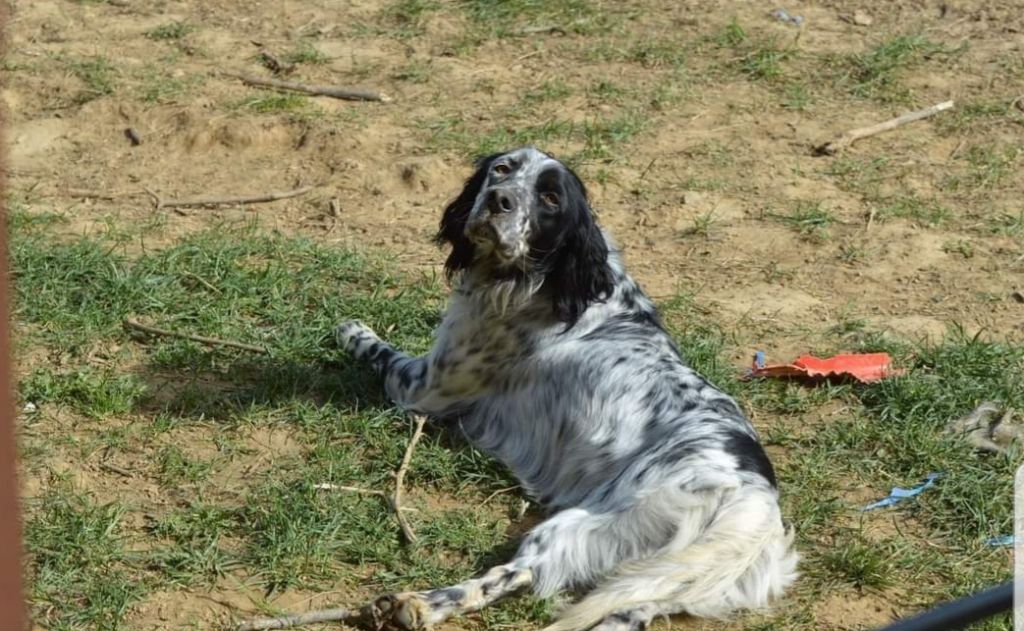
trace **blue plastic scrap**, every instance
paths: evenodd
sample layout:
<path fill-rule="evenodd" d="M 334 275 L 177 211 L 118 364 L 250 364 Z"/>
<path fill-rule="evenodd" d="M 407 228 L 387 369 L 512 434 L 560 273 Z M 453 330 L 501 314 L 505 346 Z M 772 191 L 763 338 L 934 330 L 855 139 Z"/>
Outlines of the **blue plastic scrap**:
<path fill-rule="evenodd" d="M 784 9 L 780 8 L 771 12 L 771 16 L 785 23 L 794 25 L 798 27 L 802 25 L 804 20 L 802 16 L 791 15 Z"/>
<path fill-rule="evenodd" d="M 891 491 L 889 496 L 864 507 L 861 511 L 867 511 L 894 505 L 901 502 L 906 499 L 914 497 L 933 486 L 936 480 L 943 476 L 941 473 L 929 473 L 921 484 L 915 487 L 908 489 L 898 487 L 894 487 Z"/>
<path fill-rule="evenodd" d="M 989 546 L 996 547 L 1014 546 L 1016 542 L 1016 539 L 1014 535 L 1003 535 L 1001 536 L 993 537 L 986 540 L 985 544 Z"/>

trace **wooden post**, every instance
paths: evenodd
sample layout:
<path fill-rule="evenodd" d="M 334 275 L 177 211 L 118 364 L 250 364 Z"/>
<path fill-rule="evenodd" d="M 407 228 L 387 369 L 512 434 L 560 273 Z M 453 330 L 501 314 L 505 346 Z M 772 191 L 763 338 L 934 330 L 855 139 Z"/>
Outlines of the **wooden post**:
<path fill-rule="evenodd" d="M 28 629 L 22 590 L 22 550 L 18 495 L 19 490 L 16 477 L 17 450 L 15 440 L 15 420 L 12 396 L 12 363 L 10 341 L 10 320 L 8 274 L 7 220 L 6 195 L 0 195 L 0 629 Z M 7 53 L 6 28 L 9 24 L 9 3 L 0 3 L 0 53 Z M 0 192 L 6 193 L 6 157 L 0 149 Z M 4 131 L 6 120 L 0 119 L 0 131 Z M 0 133 L 0 148 L 6 146 L 2 137 Z"/>

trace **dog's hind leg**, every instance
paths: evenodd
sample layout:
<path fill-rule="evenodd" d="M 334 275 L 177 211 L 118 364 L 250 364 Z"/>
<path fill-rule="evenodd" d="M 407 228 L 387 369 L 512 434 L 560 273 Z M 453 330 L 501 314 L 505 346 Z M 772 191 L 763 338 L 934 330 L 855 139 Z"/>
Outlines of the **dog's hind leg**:
<path fill-rule="evenodd" d="M 631 541 L 626 535 L 627 531 L 635 533 L 642 515 L 628 511 L 617 513 L 592 513 L 578 507 L 561 511 L 536 527 L 524 538 L 514 559 L 507 564 L 493 568 L 480 577 L 451 587 L 383 596 L 368 607 L 379 626 L 388 626 L 406 631 L 425 629 L 451 616 L 478 610 L 504 597 L 529 587 L 539 596 L 550 596 L 568 587 L 590 584 L 604 576 L 624 560 L 649 553 L 661 543 L 657 537 L 641 537 L 645 542 Z"/>
<path fill-rule="evenodd" d="M 655 603 L 647 603 L 630 608 L 608 615 L 589 631 L 645 631 L 655 617 L 671 615 L 683 611 L 679 606 L 668 603 L 663 604 Z"/>

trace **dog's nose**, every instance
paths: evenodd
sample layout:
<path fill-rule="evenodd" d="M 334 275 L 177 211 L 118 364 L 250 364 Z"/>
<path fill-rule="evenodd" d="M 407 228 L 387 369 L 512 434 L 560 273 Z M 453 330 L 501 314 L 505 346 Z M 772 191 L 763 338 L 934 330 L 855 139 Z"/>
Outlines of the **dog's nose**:
<path fill-rule="evenodd" d="M 501 190 L 493 190 L 490 194 L 487 206 L 490 212 L 494 214 L 511 212 L 514 208 L 514 202 L 512 196 Z"/>

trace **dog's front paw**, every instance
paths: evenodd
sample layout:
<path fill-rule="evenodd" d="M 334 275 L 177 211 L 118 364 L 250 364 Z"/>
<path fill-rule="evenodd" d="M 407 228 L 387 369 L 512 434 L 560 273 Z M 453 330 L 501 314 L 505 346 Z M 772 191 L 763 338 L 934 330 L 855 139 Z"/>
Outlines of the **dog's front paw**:
<path fill-rule="evenodd" d="M 359 341 L 367 337 L 376 337 L 372 330 L 361 322 L 357 320 L 349 320 L 338 326 L 335 330 L 335 338 L 339 347 L 343 349 L 351 352 Z"/>
<path fill-rule="evenodd" d="M 384 629 L 402 631 L 418 631 L 431 628 L 432 623 L 431 618 L 432 608 L 422 594 L 414 592 L 407 592 L 398 594 L 391 594 L 377 598 L 374 602 L 367 606 L 365 610 L 377 630 Z"/>

